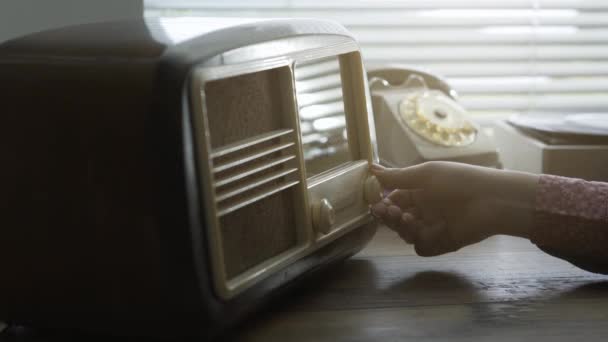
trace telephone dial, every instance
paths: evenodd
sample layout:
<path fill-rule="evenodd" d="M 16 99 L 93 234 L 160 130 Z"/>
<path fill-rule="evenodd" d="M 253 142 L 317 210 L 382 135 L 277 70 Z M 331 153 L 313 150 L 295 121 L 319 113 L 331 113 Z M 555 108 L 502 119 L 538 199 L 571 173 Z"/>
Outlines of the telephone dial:
<path fill-rule="evenodd" d="M 441 78 L 426 71 L 407 66 L 391 65 L 392 66 L 373 67 L 368 70 L 368 76 L 377 135 L 379 157 L 382 164 L 393 167 L 404 167 L 427 161 L 438 160 L 456 161 L 492 167 L 500 167 L 497 150 L 492 141 L 470 118 L 466 110 L 458 101 L 457 93 Z"/>

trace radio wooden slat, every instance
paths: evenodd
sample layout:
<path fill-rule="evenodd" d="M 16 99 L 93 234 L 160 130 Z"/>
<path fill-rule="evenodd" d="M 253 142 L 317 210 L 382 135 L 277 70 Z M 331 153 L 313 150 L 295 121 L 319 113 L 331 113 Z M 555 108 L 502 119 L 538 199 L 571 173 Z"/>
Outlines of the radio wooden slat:
<path fill-rule="evenodd" d="M 299 181 L 292 181 L 287 183 L 278 185 L 260 193 L 257 193 L 238 202 L 232 205 L 222 208 L 217 212 L 220 217 L 253 203 L 258 201 L 264 198 L 286 189 L 295 185 L 299 183 Z"/>
<path fill-rule="evenodd" d="M 284 143 L 277 146 L 272 146 L 268 148 L 262 150 L 248 155 L 244 155 L 214 167 L 213 170 L 214 173 L 220 172 L 254 160 L 268 155 L 288 148 L 296 144 L 293 142 L 287 142 L 289 143 Z"/>
<path fill-rule="evenodd" d="M 251 190 L 268 183 L 269 182 L 280 178 L 293 173 L 297 171 L 297 168 L 292 168 L 290 169 L 284 170 L 270 174 L 269 176 L 264 177 L 260 177 L 256 180 L 248 184 L 227 192 L 218 192 L 216 196 L 216 201 L 221 202 L 237 195 Z"/>
<path fill-rule="evenodd" d="M 294 159 L 296 155 L 288 155 L 282 157 L 256 164 L 252 165 L 251 167 L 240 173 L 234 174 L 229 176 L 225 178 L 220 178 L 215 181 L 214 184 L 217 188 L 233 182 L 237 181 L 254 174 L 260 172 L 287 162 Z"/>
<path fill-rule="evenodd" d="M 277 130 L 256 136 L 236 142 L 216 149 L 211 153 L 210 157 L 213 158 L 221 157 L 234 152 L 274 139 L 294 132 L 294 129 L 283 129 L 281 130 Z"/>

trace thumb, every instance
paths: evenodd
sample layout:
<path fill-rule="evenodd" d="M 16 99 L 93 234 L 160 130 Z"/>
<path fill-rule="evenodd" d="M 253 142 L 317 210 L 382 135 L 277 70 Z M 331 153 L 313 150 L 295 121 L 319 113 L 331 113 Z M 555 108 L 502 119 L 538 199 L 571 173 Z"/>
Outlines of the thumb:
<path fill-rule="evenodd" d="M 370 169 L 371 173 L 375 175 L 384 188 L 391 189 L 407 189 L 422 188 L 427 173 L 423 171 L 421 165 L 417 165 L 404 168 L 385 168 L 377 164 L 373 164 Z"/>

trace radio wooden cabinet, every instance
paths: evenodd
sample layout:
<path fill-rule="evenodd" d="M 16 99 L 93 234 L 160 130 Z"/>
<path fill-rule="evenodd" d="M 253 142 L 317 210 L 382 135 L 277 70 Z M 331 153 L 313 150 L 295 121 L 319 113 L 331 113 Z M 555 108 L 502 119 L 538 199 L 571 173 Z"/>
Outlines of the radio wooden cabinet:
<path fill-rule="evenodd" d="M 0 260 L 4 261 L 0 283 L 0 320 L 39 327 L 68 328 L 89 332 L 139 336 L 214 336 L 303 277 L 359 251 L 377 228 L 369 213 L 369 204 L 379 200 L 380 187 L 367 168 L 376 159 L 374 129 L 364 69 L 357 43 L 343 27 L 331 22 L 311 20 L 258 20 L 158 18 L 74 26 L 30 35 L 0 45 L 0 91 L 1 95 L 0 140 L 1 169 Z"/>

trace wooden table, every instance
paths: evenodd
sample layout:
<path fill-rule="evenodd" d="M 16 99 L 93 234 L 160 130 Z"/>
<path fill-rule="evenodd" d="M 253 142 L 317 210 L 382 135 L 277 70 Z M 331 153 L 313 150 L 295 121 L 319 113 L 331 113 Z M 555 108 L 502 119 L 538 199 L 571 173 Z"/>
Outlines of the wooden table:
<path fill-rule="evenodd" d="M 382 227 L 371 243 L 360 253 L 342 265 L 306 284 L 306 288 L 239 329 L 234 338 L 238 341 L 410 341 L 533 341 L 608 341 L 608 277 L 583 271 L 566 262 L 543 253 L 527 240 L 504 236 L 493 237 L 481 243 L 444 256 L 429 258 L 417 257 L 412 247 L 402 242 L 394 232 Z"/>
<path fill-rule="evenodd" d="M 406 245 L 391 231 L 383 227 L 368 246 L 362 252 L 338 266 L 306 282 L 301 289 L 235 330 L 231 340 L 244 342 L 263 341 L 295 342 L 300 341 L 511 341 L 608 341 L 608 277 L 585 272 L 564 261 L 546 255 L 526 240 L 503 236 L 495 237 L 445 256 L 426 258 L 416 256 L 411 246 Z M 27 336 L 6 340 L 28 342 L 71 341 L 71 338 L 35 336 L 31 338 Z M 106 341 L 102 338 L 94 341 Z"/>

